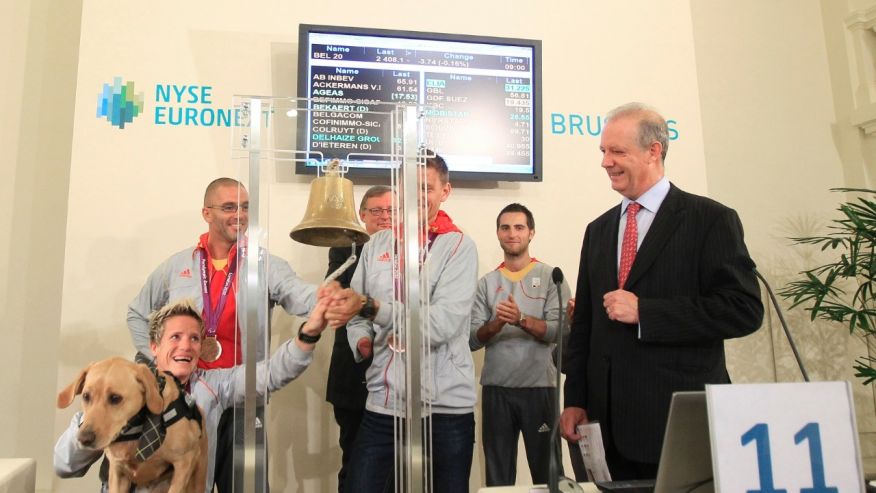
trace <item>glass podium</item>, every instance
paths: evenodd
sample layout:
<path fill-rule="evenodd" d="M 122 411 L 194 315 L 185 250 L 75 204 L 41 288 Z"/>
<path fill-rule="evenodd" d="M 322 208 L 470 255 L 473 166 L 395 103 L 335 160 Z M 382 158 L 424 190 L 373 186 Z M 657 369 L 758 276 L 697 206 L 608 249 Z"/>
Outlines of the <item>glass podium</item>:
<path fill-rule="evenodd" d="M 395 475 L 393 480 L 396 492 L 427 492 L 431 489 L 431 404 L 430 373 L 429 269 L 421 269 L 425 250 L 425 181 L 417 178 L 426 171 L 428 123 L 424 107 L 371 101 L 349 103 L 323 99 L 309 99 L 250 96 L 235 96 L 233 102 L 236 124 L 233 128 L 231 152 L 238 169 L 238 180 L 249 189 L 248 232 L 238 238 L 239 268 L 237 307 L 243 374 L 242 389 L 235 389 L 241 400 L 235 409 L 234 492 L 267 492 L 267 448 L 264 425 L 270 410 L 266 378 L 259 378 L 261 356 L 270 354 L 271 293 L 269 240 L 270 232 L 271 192 L 279 193 L 283 188 L 274 186 L 282 176 L 290 177 L 296 168 L 324 176 L 330 166 L 344 171 L 351 161 L 366 162 L 388 178 L 393 192 L 393 234 L 394 247 L 391 260 L 393 276 L 392 348 L 402 365 L 392 365 L 398 382 L 405 382 L 391 395 L 394 417 Z M 337 208 L 344 198 L 327 191 L 317 209 Z"/>

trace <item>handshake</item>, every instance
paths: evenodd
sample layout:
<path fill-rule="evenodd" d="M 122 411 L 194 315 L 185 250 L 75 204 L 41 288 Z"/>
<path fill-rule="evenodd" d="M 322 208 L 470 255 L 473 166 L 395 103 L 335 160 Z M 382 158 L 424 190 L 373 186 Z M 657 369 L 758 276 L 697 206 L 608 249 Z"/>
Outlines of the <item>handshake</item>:
<path fill-rule="evenodd" d="M 349 288 L 343 289 L 337 281 L 332 281 L 319 287 L 317 294 L 317 302 L 310 314 L 308 319 L 301 328 L 299 332 L 306 336 L 301 340 L 311 340 L 315 342 L 327 326 L 336 329 L 346 324 L 351 318 L 359 313 L 367 301 L 366 297 Z M 370 355 L 370 340 L 367 348 Z"/>

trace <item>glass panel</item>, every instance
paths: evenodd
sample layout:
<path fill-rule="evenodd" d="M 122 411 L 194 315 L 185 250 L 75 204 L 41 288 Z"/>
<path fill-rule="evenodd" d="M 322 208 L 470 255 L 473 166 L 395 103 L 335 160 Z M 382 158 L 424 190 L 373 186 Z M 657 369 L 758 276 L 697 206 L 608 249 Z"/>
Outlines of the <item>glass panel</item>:
<path fill-rule="evenodd" d="M 257 492 L 266 491 L 267 463 L 263 423 L 268 423 L 270 389 L 264 374 L 266 368 L 258 363 L 270 351 L 270 334 L 271 262 L 269 251 L 271 196 L 277 182 L 293 175 L 296 165 L 303 165 L 323 177 L 335 158 L 343 171 L 347 160 L 367 160 L 389 169 L 397 214 L 393 216 L 394 250 L 392 258 L 394 307 L 392 334 L 401 365 L 393 365 L 399 385 L 393 389 L 392 402 L 395 425 L 396 491 L 430 491 L 429 467 L 430 389 L 421 387 L 422 375 L 432 375 L 429 363 L 428 275 L 420 276 L 425 237 L 425 189 L 418 177 L 424 170 L 423 139 L 424 132 L 423 108 L 371 101 L 350 103 L 330 100 L 236 96 L 233 103 L 238 124 L 233 130 L 232 155 L 239 166 L 238 179 L 249 187 L 248 234 L 239 236 L 240 270 L 237 298 L 242 370 L 234 391 L 239 403 L 235 410 L 235 491 Z M 308 132 L 312 137 L 308 149 L 300 137 Z M 333 201 L 327 192 L 322 200 Z M 310 204 L 308 211 L 320 208 Z M 416 346 L 418 351 L 405 351 Z"/>

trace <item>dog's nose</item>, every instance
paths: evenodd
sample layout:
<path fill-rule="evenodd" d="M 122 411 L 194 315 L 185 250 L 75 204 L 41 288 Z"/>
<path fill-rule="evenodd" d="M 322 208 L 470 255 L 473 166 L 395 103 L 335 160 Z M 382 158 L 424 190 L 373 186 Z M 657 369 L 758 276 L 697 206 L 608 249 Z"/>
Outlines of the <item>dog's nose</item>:
<path fill-rule="evenodd" d="M 92 430 L 88 429 L 81 429 L 78 435 L 78 439 L 80 443 L 84 446 L 89 447 L 93 445 L 95 441 L 95 434 Z"/>

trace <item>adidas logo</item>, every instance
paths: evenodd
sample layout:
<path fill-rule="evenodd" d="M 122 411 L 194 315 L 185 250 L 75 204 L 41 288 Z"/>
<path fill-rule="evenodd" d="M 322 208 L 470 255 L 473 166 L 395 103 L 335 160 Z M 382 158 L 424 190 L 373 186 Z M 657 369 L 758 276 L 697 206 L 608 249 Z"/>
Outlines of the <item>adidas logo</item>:
<path fill-rule="evenodd" d="M 377 258 L 377 261 L 386 262 L 387 262 L 391 261 L 391 257 L 389 253 L 390 252 L 385 252 Z"/>
<path fill-rule="evenodd" d="M 191 270 L 188 268 L 187 268 L 180 272 L 179 277 L 184 278 L 191 278 L 192 276 Z"/>
<path fill-rule="evenodd" d="M 540 433 L 550 432 L 550 427 L 545 423 L 543 423 L 538 429 L 537 431 Z"/>

